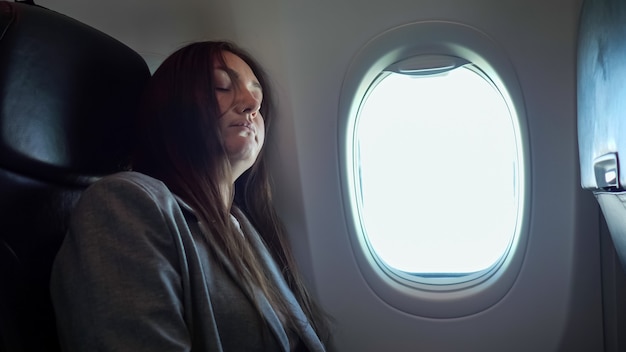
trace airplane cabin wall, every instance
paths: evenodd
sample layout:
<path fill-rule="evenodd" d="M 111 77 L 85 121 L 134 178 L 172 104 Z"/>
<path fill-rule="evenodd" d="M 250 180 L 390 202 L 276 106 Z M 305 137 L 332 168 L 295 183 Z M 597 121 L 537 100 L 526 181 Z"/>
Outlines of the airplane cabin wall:
<path fill-rule="evenodd" d="M 334 318 L 334 351 L 599 351 L 604 349 L 598 209 L 592 196 L 580 188 L 576 135 L 575 72 L 577 25 L 582 0 L 369 0 L 321 0 L 315 1 L 287 0 L 173 1 L 153 0 L 131 1 L 42 0 L 35 2 L 90 24 L 134 48 L 146 58 L 153 70 L 168 53 L 190 41 L 206 39 L 231 39 L 249 50 L 261 61 L 272 78 L 276 90 L 280 117 L 269 140 L 278 206 L 290 232 L 296 256 L 315 295 Z M 393 27 L 425 20 L 453 21 L 477 28 L 492 38 L 514 67 L 524 99 L 515 103 L 524 104 L 531 156 L 528 171 L 529 228 L 524 263 L 512 288 L 498 303 L 480 313 L 451 319 L 424 318 L 399 311 L 381 300 L 365 282 L 354 256 L 340 178 L 338 125 L 341 118 L 338 112 L 345 75 L 353 58 L 370 39 Z M 463 171 L 459 169 L 459 192 L 474 185 L 463 183 Z M 395 182 L 393 170 L 389 170 L 390 182 Z"/>

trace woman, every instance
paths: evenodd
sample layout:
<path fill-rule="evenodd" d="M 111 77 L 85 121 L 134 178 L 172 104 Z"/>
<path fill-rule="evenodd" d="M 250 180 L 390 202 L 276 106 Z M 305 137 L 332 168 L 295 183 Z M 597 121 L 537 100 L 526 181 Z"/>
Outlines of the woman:
<path fill-rule="evenodd" d="M 55 260 L 51 286 L 62 347 L 68 351 L 324 351 L 320 336 L 325 335 L 322 316 L 308 295 L 294 265 L 282 227 L 273 208 L 263 152 L 265 134 L 272 118 L 270 93 L 265 75 L 251 57 L 232 44 L 221 42 L 201 42 L 186 46 L 168 57 L 155 73 L 146 90 L 138 124 L 139 136 L 130 171 L 105 177 L 84 192 L 73 214 L 69 232 Z"/>

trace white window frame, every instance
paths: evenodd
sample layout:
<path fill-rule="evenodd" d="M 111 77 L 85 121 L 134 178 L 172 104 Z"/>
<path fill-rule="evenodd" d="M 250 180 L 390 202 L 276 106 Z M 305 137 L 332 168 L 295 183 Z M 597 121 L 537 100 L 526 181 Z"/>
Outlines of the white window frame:
<path fill-rule="evenodd" d="M 508 292 L 518 275 L 523 261 L 528 235 L 528 205 L 530 201 L 530 156 L 523 98 L 520 86 L 511 62 L 492 39 L 477 29 L 458 23 L 438 21 L 428 21 L 409 24 L 389 30 L 371 40 L 358 52 L 348 69 L 341 91 L 339 111 L 339 155 L 343 197 L 347 216 L 352 248 L 360 270 L 368 284 L 381 299 L 400 310 L 416 315 L 437 318 L 459 317 L 479 312 L 493 305 Z M 371 85 L 381 73 L 395 63 L 405 61 L 411 58 L 427 55 L 456 57 L 471 63 L 480 69 L 493 83 L 501 93 L 510 109 L 519 139 L 518 165 L 519 169 L 520 203 L 517 230 L 507 254 L 491 268 L 471 277 L 465 277 L 461 280 L 433 281 L 412 279 L 387 268 L 372 253 L 366 237 L 362 232 L 356 202 L 354 159 L 354 128 L 360 106 Z"/>

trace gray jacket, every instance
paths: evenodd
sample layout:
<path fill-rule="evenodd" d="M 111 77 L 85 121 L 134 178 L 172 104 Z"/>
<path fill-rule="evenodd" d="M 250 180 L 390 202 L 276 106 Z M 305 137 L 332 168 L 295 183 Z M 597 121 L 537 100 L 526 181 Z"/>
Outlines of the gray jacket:
<path fill-rule="evenodd" d="M 51 281 L 51 291 L 62 348 L 66 351 L 285 351 L 324 351 L 324 347 L 311 327 L 257 233 L 243 215 L 238 215 L 255 248 L 264 256 L 268 272 L 291 303 L 294 312 L 301 322 L 297 350 L 289 346 L 289 338 L 276 314 L 263 296 L 243 289 L 231 265 L 224 255 L 209 249 L 202 237 L 203 226 L 196 219 L 191 208 L 175 196 L 158 180 L 136 172 L 124 172 L 104 178 L 87 189 L 77 204 L 68 233 L 54 263 Z M 259 295 L 262 318 L 257 312 L 251 300 L 251 294 Z"/>

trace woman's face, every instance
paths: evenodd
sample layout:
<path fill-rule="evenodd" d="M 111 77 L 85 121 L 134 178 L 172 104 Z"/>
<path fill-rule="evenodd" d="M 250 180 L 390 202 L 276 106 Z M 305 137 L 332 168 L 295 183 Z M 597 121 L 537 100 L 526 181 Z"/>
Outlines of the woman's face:
<path fill-rule="evenodd" d="M 227 153 L 233 174 L 233 182 L 244 172 L 253 165 L 264 143 L 265 132 L 264 121 L 259 110 L 263 99 L 263 93 L 261 85 L 249 66 L 240 57 L 225 50 L 223 54 L 225 68 L 219 60 L 214 61 L 214 71 L 216 91 L 216 95 L 220 111 L 219 125 L 225 149 Z"/>

